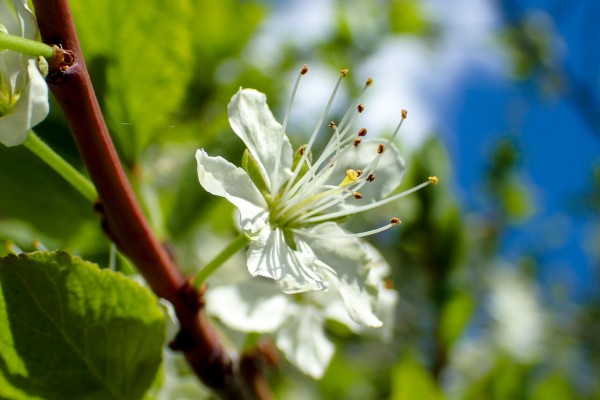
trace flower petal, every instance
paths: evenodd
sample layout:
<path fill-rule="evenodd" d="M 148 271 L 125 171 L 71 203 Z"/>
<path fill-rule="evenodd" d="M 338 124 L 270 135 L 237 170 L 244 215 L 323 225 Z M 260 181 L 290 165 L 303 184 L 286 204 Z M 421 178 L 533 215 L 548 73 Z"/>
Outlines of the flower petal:
<path fill-rule="evenodd" d="M 289 296 L 283 295 L 272 281 L 266 282 L 256 279 L 251 279 L 234 285 L 212 287 L 206 292 L 207 306 L 208 313 L 217 317 L 226 325 L 232 329 L 244 332 L 256 332 L 261 333 L 272 332 L 284 323 L 287 318 L 287 309 L 289 305 Z"/>
<path fill-rule="evenodd" d="M 338 290 L 344 302 L 349 315 L 354 321 L 365 326 L 378 327 L 383 324 L 374 313 L 373 306 L 376 301 L 376 295 L 377 288 L 366 284 L 369 269 L 370 259 L 359 241 L 354 238 L 341 238 L 347 233 L 334 222 L 330 222 L 318 225 L 297 238 L 298 248 L 310 247 L 316 258 L 315 264 L 320 267 L 319 272 L 326 276 L 327 280 Z M 314 238 L 309 235 L 313 233 L 318 234 L 319 238 Z M 323 239 L 324 235 L 330 236 L 330 239 Z"/>
<path fill-rule="evenodd" d="M 0 142 L 8 146 L 15 146 L 23 143 L 28 138 L 28 134 L 31 128 L 43 120 L 47 116 L 49 111 L 48 88 L 46 82 L 37 68 L 34 60 L 29 60 L 27 69 L 21 72 L 28 81 L 22 93 L 20 98 L 10 111 L 0 118 Z"/>
<path fill-rule="evenodd" d="M 350 201 L 343 205 L 349 207 L 353 207 L 380 200 L 386 197 L 396 189 L 401 183 L 405 173 L 405 163 L 397 148 L 393 145 L 385 145 L 385 150 L 375 170 L 375 178 L 373 182 L 368 182 L 360 188 L 360 192 L 363 197 L 359 202 Z M 333 169 L 329 184 L 336 185 L 345 177 L 347 169 L 361 170 L 368 174 L 367 167 L 377 156 L 377 149 L 381 141 L 368 140 L 364 140 L 357 146 L 349 145 L 343 149 L 341 154 Z"/>
<path fill-rule="evenodd" d="M 37 36 L 38 32 L 38 27 L 36 19 L 33 13 L 29 8 L 26 0 L 15 0 L 13 4 L 17 12 L 21 28 L 20 36 L 26 38 L 35 40 Z"/>
<path fill-rule="evenodd" d="M 327 338 L 324 333 L 323 326 L 323 320 L 317 309 L 311 306 L 301 306 L 296 310 L 278 332 L 276 340 L 276 344 L 290 362 L 297 367 L 303 372 L 317 379 L 322 377 L 334 354 L 334 346 Z"/>
<path fill-rule="evenodd" d="M 292 153 L 292 147 L 280 123 L 276 121 L 266 102 L 266 95 L 253 89 L 240 89 L 232 98 L 228 106 L 228 112 L 230 124 L 235 133 L 240 137 L 261 167 L 261 172 L 272 193 L 276 193 L 280 187 L 291 175 Z"/>
<path fill-rule="evenodd" d="M 247 258 L 249 272 L 254 276 L 262 276 L 276 280 L 284 293 L 296 293 L 317 290 L 324 290 L 328 285 L 313 268 L 314 258 L 309 254 L 293 250 L 286 242 L 282 231 L 278 229 L 264 229 L 258 238 L 250 243 Z"/>
<path fill-rule="evenodd" d="M 221 157 L 210 157 L 203 149 L 199 149 L 196 153 L 198 175 L 200 183 L 206 191 L 212 194 L 226 198 L 230 202 L 237 207 L 240 213 L 241 225 L 244 232 L 251 238 L 256 237 L 261 230 L 266 226 L 268 217 L 267 203 L 262 195 L 244 170 L 235 166 Z"/>

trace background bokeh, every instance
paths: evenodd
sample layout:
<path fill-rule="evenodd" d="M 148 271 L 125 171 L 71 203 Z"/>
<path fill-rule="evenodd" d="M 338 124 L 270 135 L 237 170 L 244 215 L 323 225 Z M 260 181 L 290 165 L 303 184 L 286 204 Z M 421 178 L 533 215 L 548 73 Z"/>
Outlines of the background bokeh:
<path fill-rule="evenodd" d="M 366 109 L 360 119 L 371 135 L 391 135 L 404 107 L 409 113 L 397 143 L 405 157 L 409 171 L 402 187 L 408 188 L 435 174 L 442 183 L 352 222 L 358 229 L 395 214 L 402 218 L 401 227 L 368 239 L 382 251 L 393 269 L 393 283 L 401 295 L 392 343 L 358 337 L 333 324 L 327 330 L 338 352 L 322 381 L 314 381 L 285 364 L 268 375 L 279 398 L 374 399 L 600 399 L 600 218 L 600 52 L 596 40 L 600 35 L 600 5 L 597 1 L 373 0 L 234 1 L 182 0 L 131 0 L 126 2 L 73 0 L 72 7 L 88 66 L 115 142 L 152 224 L 189 272 L 195 271 L 235 234 L 232 208 L 225 201 L 207 196 L 197 183 L 194 154 L 201 146 L 238 164 L 244 148 L 228 127 L 226 104 L 238 87 L 253 87 L 265 93 L 277 118 L 282 119 L 297 70 L 305 63 L 311 68 L 301 84 L 288 127 L 295 147 L 304 144 L 342 68 L 351 68 L 329 118 L 335 121 L 370 76 L 376 80 L 363 99 Z M 110 250 L 90 205 L 24 148 L 2 148 L 0 154 L 0 237 L 28 251 L 35 239 L 48 248 L 64 248 L 106 266 Z M 53 102 L 51 116 L 35 130 L 76 167 L 82 166 L 59 109 Z"/>

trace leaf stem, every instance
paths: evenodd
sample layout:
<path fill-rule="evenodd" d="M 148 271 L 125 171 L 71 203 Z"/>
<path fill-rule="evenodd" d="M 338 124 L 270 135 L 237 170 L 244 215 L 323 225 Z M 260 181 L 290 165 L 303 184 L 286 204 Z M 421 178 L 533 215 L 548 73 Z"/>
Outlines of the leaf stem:
<path fill-rule="evenodd" d="M 88 200 L 93 203 L 98 199 L 98 195 L 93 184 L 70 164 L 45 143 L 33 131 L 29 131 L 29 137 L 23 144 L 50 167 L 60 175 Z"/>
<path fill-rule="evenodd" d="M 211 261 L 203 268 L 198 273 L 193 280 L 192 285 L 197 288 L 201 287 L 205 280 L 220 267 L 223 263 L 240 250 L 245 247 L 249 240 L 247 236 L 242 233 L 237 237 Z"/>
<path fill-rule="evenodd" d="M 6 49 L 26 54 L 32 56 L 42 56 L 47 59 L 52 58 L 55 54 L 54 48 L 44 43 L 22 37 L 0 32 L 0 49 Z"/>

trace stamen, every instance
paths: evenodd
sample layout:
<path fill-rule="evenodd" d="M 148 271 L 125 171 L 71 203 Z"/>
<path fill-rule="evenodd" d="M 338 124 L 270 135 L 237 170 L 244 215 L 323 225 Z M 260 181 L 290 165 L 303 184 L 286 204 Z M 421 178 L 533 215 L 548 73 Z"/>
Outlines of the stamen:
<path fill-rule="evenodd" d="M 361 143 L 361 139 L 359 138 L 355 138 L 353 142 L 354 147 L 359 147 L 357 146 Z"/>
<path fill-rule="evenodd" d="M 373 182 L 375 179 L 375 175 L 376 174 L 372 173 L 368 175 L 366 179 L 367 182 Z"/>
<path fill-rule="evenodd" d="M 307 210 L 302 214 L 297 213 L 289 218 L 294 221 L 297 217 L 299 222 L 309 220 L 313 217 L 321 212 L 344 202 L 352 193 L 348 193 L 340 196 L 334 196 L 328 197 L 320 195 L 318 200 L 313 202 L 309 210 Z M 340 183 L 340 187 L 347 185 L 349 186 L 354 183 L 357 185 L 353 188 L 356 192 L 357 191 L 368 182 L 360 179 L 352 183 L 347 177 Z M 367 167 L 368 174 L 371 174 L 376 168 L 382 155 L 378 155 Z M 363 174 L 362 169 L 360 174 L 356 171 L 357 178 Z M 311 191 L 314 185 L 311 185 Z"/>
<path fill-rule="evenodd" d="M 290 99 L 288 107 L 286 111 L 282 125 L 282 131 L 283 133 L 279 139 L 277 150 L 277 155 L 275 159 L 274 171 L 273 179 L 270 183 L 270 190 L 273 194 L 279 187 L 278 182 L 280 162 L 282 152 L 283 142 L 284 137 L 289 118 L 299 84 L 301 77 L 305 75 L 308 71 L 308 67 L 305 63 L 300 70 L 295 82 Z"/>
<path fill-rule="evenodd" d="M 363 104 L 358 104 L 357 108 L 358 112 L 358 113 L 362 113 L 363 112 L 365 108 Z"/>
<path fill-rule="evenodd" d="M 368 77 L 366 81 L 366 86 L 369 86 L 373 84 L 373 79 L 372 77 Z"/>
<path fill-rule="evenodd" d="M 382 154 L 384 152 L 385 148 L 384 144 L 379 144 L 377 149 L 377 153 L 380 154 Z"/>
<path fill-rule="evenodd" d="M 299 152 L 300 156 L 304 155 L 306 149 L 306 145 L 301 146 L 298 150 L 298 154 Z"/>
<path fill-rule="evenodd" d="M 392 135 L 388 141 L 388 144 L 392 142 L 399 131 L 404 121 L 407 117 L 407 111 L 406 109 L 402 109 L 401 112 L 401 119 L 398 125 Z"/>
<path fill-rule="evenodd" d="M 363 198 L 363 195 L 359 192 L 355 192 L 357 191 L 353 192 L 353 194 L 354 198 L 358 200 Z"/>
<path fill-rule="evenodd" d="M 437 176 L 432 176 L 428 177 L 428 179 L 433 185 L 437 185 L 439 182 L 439 180 Z"/>
<path fill-rule="evenodd" d="M 345 124 L 347 120 L 348 119 L 352 109 L 358 105 L 360 100 L 362 96 L 366 90 L 371 84 L 372 82 L 372 78 L 370 82 L 368 79 L 366 83 L 363 87 L 361 91 L 353 103 L 348 109 L 348 110 L 344 116 L 341 120 L 339 124 L 341 126 L 346 126 Z"/>
<path fill-rule="evenodd" d="M 373 235 L 387 230 L 398 224 L 389 223 L 378 228 L 363 232 L 355 233 L 348 233 L 341 235 L 335 235 L 327 234 L 325 235 L 309 232 L 307 230 L 291 229 L 296 234 L 308 237 L 320 239 L 341 239 L 356 238 L 360 238 Z"/>
<path fill-rule="evenodd" d="M 359 137 L 363 137 L 367 135 L 367 130 L 366 128 L 362 128 L 358 131 L 358 135 Z"/>
<path fill-rule="evenodd" d="M 363 170 L 356 170 L 358 177 L 359 177 L 363 174 Z"/>
<path fill-rule="evenodd" d="M 337 127 L 334 121 L 331 121 L 328 126 L 328 127 L 333 129 L 337 128 Z"/>
<path fill-rule="evenodd" d="M 390 219 L 390 224 L 395 225 L 400 224 L 401 222 L 400 218 L 394 217 Z"/>
<path fill-rule="evenodd" d="M 361 206 L 353 208 L 350 210 L 344 210 L 316 216 L 312 216 L 303 219 L 303 223 L 307 224 L 325 221 L 349 215 L 364 212 L 381 206 L 390 203 L 415 192 L 426 186 L 431 184 L 434 182 L 428 180 L 412 188 L 388 197 L 384 199 Z"/>
<path fill-rule="evenodd" d="M 344 79 L 348 74 L 349 72 L 349 69 L 345 68 L 340 70 L 341 75 Z"/>
<path fill-rule="evenodd" d="M 309 151 L 311 150 L 317 135 L 330 108 L 341 83 L 342 79 L 348 74 L 348 69 L 344 69 L 340 71 L 341 75 L 337 82 L 333 90 L 323 111 L 322 112 L 306 146 L 307 150 Z M 291 177 L 288 181 L 284 190 L 284 193 L 289 191 L 301 170 L 304 163 L 307 161 L 305 152 L 302 156 L 300 160 L 296 166 Z M 279 160 L 280 156 L 276 159 Z M 319 165 L 317 162 L 317 166 Z"/>
<path fill-rule="evenodd" d="M 329 162 L 333 162 L 337 161 L 338 156 L 341 149 L 347 144 L 353 141 L 352 136 L 346 136 L 354 122 L 357 118 L 359 114 L 355 114 L 351 121 L 345 125 L 344 129 L 336 136 L 335 141 L 331 138 L 318 158 L 314 165 L 319 166 L 324 163 L 326 159 L 335 153 L 336 155 Z M 340 125 L 341 127 L 343 123 L 341 121 Z M 346 116 L 342 119 L 346 118 Z"/>

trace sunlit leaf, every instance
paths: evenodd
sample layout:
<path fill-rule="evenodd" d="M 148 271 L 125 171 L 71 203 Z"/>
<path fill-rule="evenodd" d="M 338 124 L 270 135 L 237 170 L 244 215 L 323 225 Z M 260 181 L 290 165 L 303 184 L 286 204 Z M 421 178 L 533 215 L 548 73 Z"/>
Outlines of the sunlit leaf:
<path fill-rule="evenodd" d="M 18 256 L 10 255 L 0 260 L 0 398 L 87 399 L 141 399 L 153 380 L 160 364 L 162 348 L 165 340 L 165 321 L 157 300 L 149 291 L 130 279 L 108 270 L 99 270 L 97 266 L 62 252 L 37 252 Z"/>

